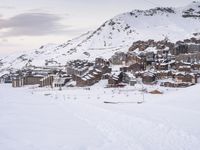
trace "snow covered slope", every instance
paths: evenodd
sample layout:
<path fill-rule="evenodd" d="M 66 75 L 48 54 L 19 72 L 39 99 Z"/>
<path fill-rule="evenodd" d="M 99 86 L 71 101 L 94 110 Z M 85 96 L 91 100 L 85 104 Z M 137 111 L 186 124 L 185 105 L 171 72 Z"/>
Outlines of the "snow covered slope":
<path fill-rule="evenodd" d="M 14 89 L 9 85 L 0 84 L 0 92 L 0 148 L 4 150 L 95 150 L 185 150 L 198 150 L 200 146 L 200 107 L 199 84 L 188 88 L 176 90 L 172 89 L 164 90 L 164 95 L 157 95 L 145 94 L 145 102 L 141 104 L 135 103 L 143 96 L 133 87 L 126 87 L 122 89 L 114 89 L 104 88 L 100 83 L 90 88 L 92 90 L 85 90 L 81 88 L 68 88 L 61 91 L 49 89 L 28 89 L 27 87 Z M 118 104 L 105 104 L 103 102 L 108 100 L 122 102 Z M 151 90 L 157 87 L 151 86 L 147 88 Z"/>
<path fill-rule="evenodd" d="M 166 38 L 173 42 L 193 37 L 195 33 L 200 33 L 200 2 L 194 2 L 186 7 L 180 8 L 158 8 L 147 10 L 135 10 L 131 12 L 121 14 L 107 21 L 102 25 L 94 32 L 89 32 L 79 37 L 65 43 L 61 45 L 47 45 L 35 50 L 19 53 L 14 54 L 4 58 L 0 59 L 0 71 L 5 70 L 9 68 L 20 68 L 24 66 L 28 61 L 35 65 L 43 65 L 47 62 L 49 62 L 48 65 L 62 64 L 66 64 L 66 61 L 74 59 L 87 59 L 92 60 L 95 58 L 100 56 L 106 58 L 110 58 L 114 52 L 119 51 L 127 51 L 133 42 L 139 40 L 146 40 L 151 39 L 158 40 L 162 40 Z"/>

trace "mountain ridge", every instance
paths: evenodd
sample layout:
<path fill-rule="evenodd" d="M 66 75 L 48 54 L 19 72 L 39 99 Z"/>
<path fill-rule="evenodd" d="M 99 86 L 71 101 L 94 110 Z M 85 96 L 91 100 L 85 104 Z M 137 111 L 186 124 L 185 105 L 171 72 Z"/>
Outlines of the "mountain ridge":
<path fill-rule="evenodd" d="M 147 40 L 152 39 L 156 41 L 162 40 L 167 38 L 170 42 L 175 42 L 179 40 L 183 40 L 189 38 L 194 37 L 194 34 L 198 35 L 200 32 L 200 1 L 194 2 L 189 5 L 185 7 L 176 8 L 170 7 L 159 7 L 147 10 L 134 10 L 130 12 L 123 13 L 116 16 L 102 24 L 97 30 L 88 32 L 78 37 L 68 41 L 62 44 L 48 45 L 41 46 L 40 48 L 29 51 L 11 55 L 0 59 L 0 72 L 9 71 L 13 69 L 20 69 L 24 67 L 27 63 L 31 63 L 33 65 L 65 65 L 67 61 L 77 59 L 82 59 L 93 60 L 97 57 L 102 57 L 107 59 L 111 57 L 115 52 L 120 51 L 126 52 L 131 46 L 133 42 L 140 40 Z"/>

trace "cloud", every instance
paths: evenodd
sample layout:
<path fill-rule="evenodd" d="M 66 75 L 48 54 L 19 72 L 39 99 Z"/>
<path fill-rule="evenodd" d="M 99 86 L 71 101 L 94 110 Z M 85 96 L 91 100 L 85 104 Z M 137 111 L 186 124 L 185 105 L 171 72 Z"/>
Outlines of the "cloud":
<path fill-rule="evenodd" d="M 0 9 L 15 9 L 15 7 L 9 6 L 0 6 Z"/>
<path fill-rule="evenodd" d="M 1 37 L 20 36 L 37 36 L 53 34 L 57 33 L 58 34 L 63 33 L 68 31 L 69 26 L 65 26 L 60 23 L 60 21 L 63 19 L 59 16 L 54 14 L 44 13 L 25 13 L 14 16 L 8 19 L 0 19 L 0 35 Z"/>

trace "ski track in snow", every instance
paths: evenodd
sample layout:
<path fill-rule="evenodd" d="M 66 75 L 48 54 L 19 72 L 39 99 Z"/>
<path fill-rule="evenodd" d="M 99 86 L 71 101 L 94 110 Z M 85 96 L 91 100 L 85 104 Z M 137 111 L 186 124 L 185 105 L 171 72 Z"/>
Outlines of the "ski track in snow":
<path fill-rule="evenodd" d="M 199 140 L 195 136 L 188 134 L 188 133 L 176 128 L 175 129 L 168 124 L 162 124 L 166 121 L 152 121 L 146 118 L 138 117 L 134 115 L 129 116 L 121 113 L 115 112 L 109 110 L 83 104 L 81 104 L 81 112 L 76 111 L 76 115 L 79 119 L 83 120 L 91 126 L 95 127 L 107 137 L 106 144 L 99 149 L 113 149 L 113 147 L 109 147 L 110 144 L 107 145 L 107 143 L 113 143 L 110 145 L 115 145 L 115 149 L 121 149 L 122 144 L 124 149 L 136 149 L 140 150 L 147 149 L 151 150 L 155 149 L 155 145 L 157 146 L 156 149 L 168 150 L 171 149 L 181 150 L 185 149 L 190 150 L 194 149 L 200 146 Z M 93 116 L 93 114 L 100 114 L 97 116 Z M 74 112 L 72 109 L 72 113 Z M 193 145 L 191 148 L 191 144 Z M 158 139 L 159 136 L 159 141 Z"/>
<path fill-rule="evenodd" d="M 24 88 L 14 89 L 7 85 L 0 85 L 0 147 L 6 150 L 16 150 L 20 149 L 33 150 L 94 150 L 108 150 L 112 149 L 121 150 L 147 150 L 197 150 L 200 146 L 200 131 L 199 127 L 200 123 L 199 116 L 200 118 L 198 89 L 200 85 L 185 89 L 164 94 L 161 98 L 158 96 L 148 94 L 144 96 L 148 99 L 142 104 L 131 103 L 117 104 L 105 104 L 102 102 L 112 94 L 112 90 L 107 89 L 106 96 L 98 99 L 87 99 L 86 91 L 79 88 L 70 90 L 57 91 L 41 90 Z M 94 87 L 89 91 L 96 95 L 103 93 L 105 89 Z M 128 96 L 121 97 L 122 102 L 130 99 L 136 91 L 132 90 L 134 92 Z M 78 93 L 75 100 L 73 93 Z M 173 99 L 175 92 L 178 99 Z M 44 95 L 50 93 L 49 97 Z M 192 94 L 192 100 L 189 99 Z M 72 98 L 69 100 L 67 96 Z M 116 95 L 113 100 L 117 97 Z"/>

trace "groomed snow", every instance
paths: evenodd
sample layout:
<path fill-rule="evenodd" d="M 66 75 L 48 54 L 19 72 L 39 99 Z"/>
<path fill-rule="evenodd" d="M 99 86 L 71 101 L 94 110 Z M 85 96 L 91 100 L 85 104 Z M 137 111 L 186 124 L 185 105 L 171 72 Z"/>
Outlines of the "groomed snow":
<path fill-rule="evenodd" d="M 110 149 L 119 150 L 197 150 L 200 146 L 200 105 L 199 84 L 185 89 L 172 89 L 160 88 L 165 94 L 159 95 L 144 94 L 145 102 L 141 104 L 136 103 L 142 100 L 142 94 L 139 90 L 142 86 L 128 87 L 121 89 L 104 88 L 105 82 L 103 81 L 98 84 L 91 87 L 90 90 L 87 88 L 65 88 L 61 91 L 54 89 L 43 88 L 43 89 L 28 87 L 12 89 L 11 85 L 0 84 L 0 149 L 5 150 L 112 150 Z M 154 86 L 146 86 L 147 90 L 149 91 L 159 88 Z M 119 102 L 118 104 L 105 104 L 104 101 Z"/>

